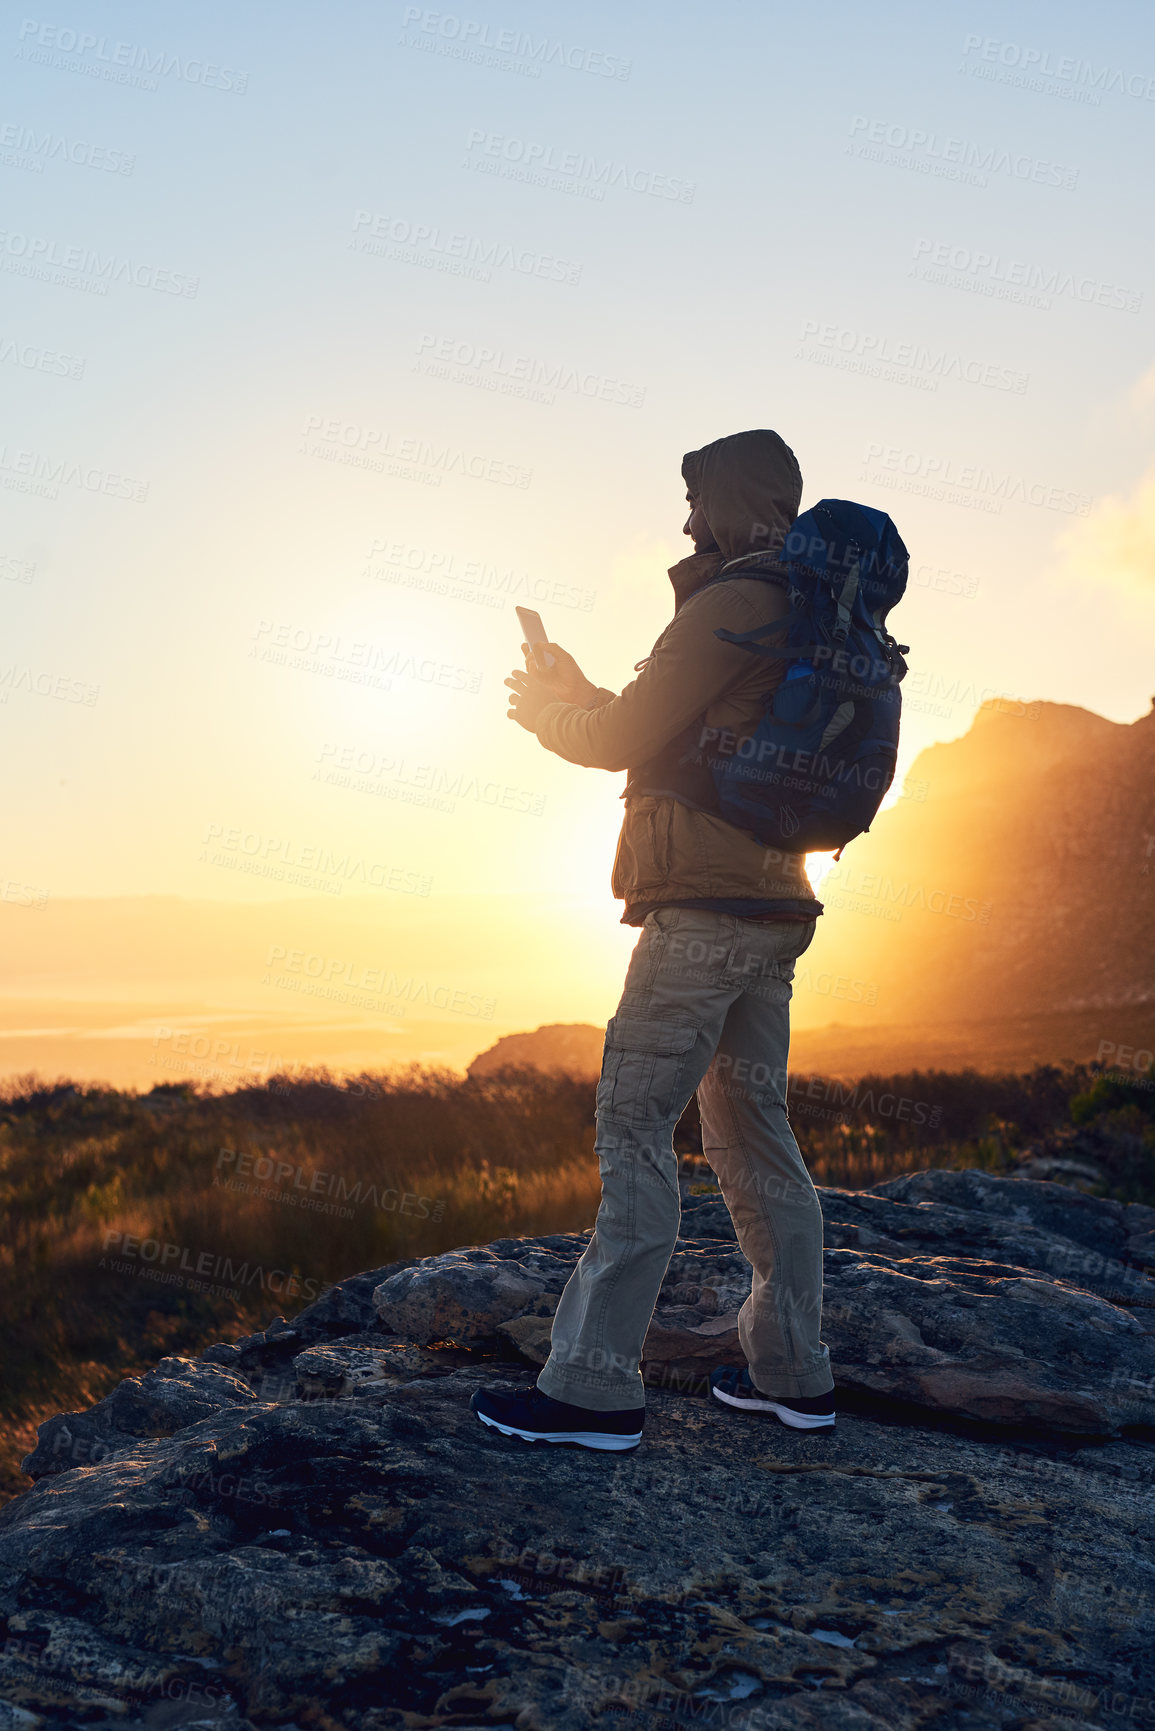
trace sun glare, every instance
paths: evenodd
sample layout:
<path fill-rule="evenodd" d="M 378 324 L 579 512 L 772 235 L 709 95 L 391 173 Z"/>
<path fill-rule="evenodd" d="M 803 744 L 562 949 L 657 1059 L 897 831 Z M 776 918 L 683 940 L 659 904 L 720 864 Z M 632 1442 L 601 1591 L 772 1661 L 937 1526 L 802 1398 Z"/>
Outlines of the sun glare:
<path fill-rule="evenodd" d="M 835 863 L 833 851 L 810 853 L 806 855 L 806 870 L 808 878 L 816 896 L 820 895 L 822 884 L 833 868 Z"/>

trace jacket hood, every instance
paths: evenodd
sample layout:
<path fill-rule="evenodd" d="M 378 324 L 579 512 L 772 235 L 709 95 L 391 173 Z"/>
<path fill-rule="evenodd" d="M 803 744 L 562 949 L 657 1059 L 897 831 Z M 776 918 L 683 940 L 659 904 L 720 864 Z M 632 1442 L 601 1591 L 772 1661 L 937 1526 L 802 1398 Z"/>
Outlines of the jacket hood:
<path fill-rule="evenodd" d="M 777 433 L 765 429 L 748 431 L 721 438 L 684 457 L 682 471 L 689 492 L 698 499 L 719 548 L 729 560 L 754 552 L 779 549 L 798 514 L 802 491 L 802 477 L 794 454 Z"/>

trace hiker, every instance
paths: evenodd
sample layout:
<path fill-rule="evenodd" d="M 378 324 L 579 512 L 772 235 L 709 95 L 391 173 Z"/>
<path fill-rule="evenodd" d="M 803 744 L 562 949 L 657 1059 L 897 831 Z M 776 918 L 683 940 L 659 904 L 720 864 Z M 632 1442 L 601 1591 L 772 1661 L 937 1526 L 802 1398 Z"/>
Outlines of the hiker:
<path fill-rule="evenodd" d="M 795 961 L 811 944 L 822 907 L 806 878 L 804 853 L 768 846 L 720 815 L 693 739 L 749 738 L 791 663 L 773 657 L 792 603 L 787 586 L 746 572 L 772 568 L 799 511 L 802 481 L 795 455 L 775 432 L 759 429 L 719 439 L 683 459 L 693 552 L 670 569 L 675 614 L 622 694 L 593 686 L 563 647 L 548 643 L 549 670 L 526 648 L 526 670 L 511 674 L 508 715 L 573 764 L 629 773 L 611 888 L 625 905 L 622 923 L 641 928 L 618 1009 L 608 1024 L 597 1101 L 596 1140 L 603 1192 L 593 1234 L 559 1300 L 548 1360 L 531 1391 L 482 1388 L 471 1402 L 478 1418 L 507 1435 L 618 1451 L 640 1443 L 646 1404 L 640 1364 L 645 1336 L 678 1234 L 681 1209 L 673 1130 L 696 1089 L 705 1155 L 716 1174 L 753 1281 L 737 1322 L 745 1364 L 711 1372 L 710 1393 L 727 1407 L 773 1415 L 798 1430 L 835 1424 L 833 1377 L 821 1335 L 822 1217 L 819 1200 L 788 1121 L 786 1103 L 790 996 Z"/>

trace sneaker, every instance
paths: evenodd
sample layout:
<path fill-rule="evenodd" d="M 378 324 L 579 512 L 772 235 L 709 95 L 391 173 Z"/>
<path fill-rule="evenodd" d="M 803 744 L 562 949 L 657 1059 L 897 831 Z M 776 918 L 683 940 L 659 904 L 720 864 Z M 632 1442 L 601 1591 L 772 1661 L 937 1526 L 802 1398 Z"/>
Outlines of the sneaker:
<path fill-rule="evenodd" d="M 530 1442 L 571 1443 L 597 1450 L 624 1451 L 637 1447 L 641 1440 L 645 1408 L 602 1412 L 557 1401 L 534 1387 L 528 1390 L 485 1388 L 474 1393 L 470 1407 L 482 1423 L 501 1432 Z"/>
<path fill-rule="evenodd" d="M 834 1390 L 815 1397 L 772 1398 L 765 1395 L 752 1383 L 747 1367 L 724 1366 L 714 1370 L 710 1376 L 711 1395 L 720 1402 L 745 1411 L 774 1413 L 785 1425 L 802 1430 L 834 1426 L 836 1417 Z"/>

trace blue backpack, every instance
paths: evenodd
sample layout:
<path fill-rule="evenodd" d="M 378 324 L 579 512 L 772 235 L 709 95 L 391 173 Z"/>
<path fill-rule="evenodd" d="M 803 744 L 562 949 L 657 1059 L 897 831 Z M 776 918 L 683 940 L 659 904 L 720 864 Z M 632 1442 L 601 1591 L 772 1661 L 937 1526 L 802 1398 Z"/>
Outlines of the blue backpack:
<path fill-rule="evenodd" d="M 720 816 L 767 846 L 794 853 L 838 849 L 868 829 L 895 775 L 906 645 L 898 644 L 885 628 L 886 615 L 905 592 L 909 555 L 891 519 L 881 511 L 847 501 L 824 499 L 794 521 L 779 553 L 759 552 L 728 562 L 710 582 L 754 576 L 787 588 L 791 606 L 785 617 L 741 634 L 719 628 L 715 635 L 756 655 L 790 663 L 753 731 L 744 735 L 695 723 L 632 776 L 627 791 L 667 795 Z M 785 632 L 785 641 L 772 648 L 760 640 Z"/>

